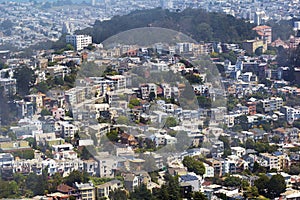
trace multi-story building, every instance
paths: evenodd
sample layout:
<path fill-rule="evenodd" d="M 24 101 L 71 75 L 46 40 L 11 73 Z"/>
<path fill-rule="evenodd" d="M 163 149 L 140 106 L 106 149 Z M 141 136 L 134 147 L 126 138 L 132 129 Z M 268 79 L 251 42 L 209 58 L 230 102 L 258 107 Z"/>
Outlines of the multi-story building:
<path fill-rule="evenodd" d="M 279 169 L 281 170 L 288 169 L 290 166 L 290 159 L 288 155 L 284 153 L 280 152 L 274 152 L 276 153 L 272 154 L 278 158 Z"/>
<path fill-rule="evenodd" d="M 242 43 L 243 49 L 246 50 L 247 53 L 251 54 L 255 53 L 256 50 L 260 48 L 262 49 L 262 53 L 264 53 L 267 49 L 267 43 L 265 41 L 261 40 L 247 40 Z"/>
<path fill-rule="evenodd" d="M 10 141 L 0 142 L 0 150 L 3 152 L 18 151 L 31 150 L 31 146 L 30 148 L 28 141 L 22 140 L 18 140 L 20 141 Z"/>
<path fill-rule="evenodd" d="M 163 94 L 165 98 L 171 98 L 172 96 L 172 89 L 170 85 L 168 84 L 161 84 L 161 86 L 163 90 Z"/>
<path fill-rule="evenodd" d="M 176 45 L 176 49 L 178 53 L 184 53 L 191 52 L 193 49 L 193 43 L 177 43 Z"/>
<path fill-rule="evenodd" d="M 32 117 L 34 114 L 34 107 L 32 102 L 26 102 L 23 100 L 19 100 L 21 101 L 14 101 L 15 108 L 17 113 L 17 117 L 20 118 L 20 119 L 25 117 L 32 118 Z"/>
<path fill-rule="evenodd" d="M 99 123 L 101 124 L 91 125 L 87 128 L 89 128 L 89 134 L 95 135 L 97 140 L 97 143 L 100 144 L 100 141 L 103 135 L 104 137 L 109 131 L 110 133 L 111 125 L 108 123 Z"/>
<path fill-rule="evenodd" d="M 74 185 L 80 197 L 80 199 L 85 200 L 94 200 L 96 199 L 95 188 L 92 182 L 86 183 L 77 183 L 77 181 Z"/>
<path fill-rule="evenodd" d="M 106 76 L 106 79 L 110 80 L 114 82 L 114 85 L 116 90 L 125 89 L 126 87 L 126 77 L 122 75 L 114 75 L 112 76 Z"/>
<path fill-rule="evenodd" d="M 14 158 L 12 154 L 10 153 L 1 153 L 0 156 L 0 170 L 1 178 L 5 180 L 11 180 L 13 177 L 13 168 Z"/>
<path fill-rule="evenodd" d="M 288 106 L 284 106 L 279 110 L 284 114 L 285 114 L 286 121 L 290 123 L 292 123 L 296 120 L 300 119 L 300 109 L 293 108 Z"/>
<path fill-rule="evenodd" d="M 92 37 L 87 35 L 67 35 L 66 38 L 66 43 L 68 43 L 74 46 L 74 48 L 78 51 L 83 49 L 89 45 L 92 44 Z"/>
<path fill-rule="evenodd" d="M 98 163 L 98 168 L 96 172 L 97 175 L 101 177 L 114 177 L 114 174 L 117 167 L 118 162 L 117 159 L 110 155 L 106 152 L 102 152 L 98 154 L 102 156 L 95 156 L 95 159 Z"/>
<path fill-rule="evenodd" d="M 289 47 L 293 49 L 296 49 L 297 47 L 300 43 L 300 30 L 298 30 L 294 36 L 293 34 L 290 38 L 290 42 Z"/>
<path fill-rule="evenodd" d="M 92 159 L 88 160 L 84 160 L 83 163 L 83 167 L 84 171 L 88 173 L 91 176 L 96 176 L 96 172 L 98 168 L 98 162 Z"/>
<path fill-rule="evenodd" d="M 5 95 L 9 97 L 10 97 L 16 94 L 16 79 L 10 78 L 0 78 L 0 87 L 3 87 Z"/>
<path fill-rule="evenodd" d="M 232 154 L 238 156 L 236 157 L 240 157 L 240 158 L 246 154 L 246 149 L 242 147 L 231 147 Z"/>
<path fill-rule="evenodd" d="M 261 153 L 260 155 L 262 158 L 263 159 L 266 161 L 266 166 L 263 167 L 268 167 L 269 169 L 273 169 L 280 170 L 279 159 L 277 156 L 274 156 L 268 153 Z"/>
<path fill-rule="evenodd" d="M 179 182 L 182 183 L 186 183 L 191 185 L 192 187 L 192 191 L 199 191 L 201 188 L 201 182 L 202 178 L 194 173 L 192 172 L 193 173 L 189 173 L 185 175 L 180 176 L 179 178 Z"/>
<path fill-rule="evenodd" d="M 85 99 L 86 101 L 86 91 L 84 87 L 76 87 L 74 88 L 73 88 L 65 92 L 65 98 L 66 102 L 70 105 L 68 106 L 73 106 L 73 107 L 77 104 L 82 103 Z"/>
<path fill-rule="evenodd" d="M 51 76 L 55 77 L 59 77 L 63 78 L 71 72 L 71 71 L 68 67 L 60 65 L 56 65 L 54 66 L 48 66 L 47 69 L 47 74 L 48 72 Z"/>
<path fill-rule="evenodd" d="M 280 109 L 283 105 L 283 99 L 280 97 L 270 97 L 272 98 L 262 100 L 261 103 L 262 101 L 263 107 L 265 112 L 275 111 Z"/>
<path fill-rule="evenodd" d="M 39 113 L 42 109 L 44 105 L 44 101 L 43 101 L 46 96 L 45 94 L 39 93 L 37 94 L 26 95 L 28 96 L 24 97 L 31 102 L 36 105 L 37 112 Z"/>
<path fill-rule="evenodd" d="M 64 121 L 60 121 L 59 124 L 61 126 L 60 131 L 61 129 L 61 137 L 64 138 L 74 138 L 75 133 L 78 131 L 78 127 L 74 126 L 76 125 L 71 124 L 68 122 Z"/>
<path fill-rule="evenodd" d="M 149 84 L 144 84 L 140 85 L 141 94 L 141 98 L 143 99 L 154 98 L 157 96 L 157 85 L 152 83 L 147 83 Z M 150 96 L 151 92 L 153 95 L 153 97 Z"/>
<path fill-rule="evenodd" d="M 270 44 L 272 41 L 272 28 L 269 26 L 264 25 L 260 26 L 257 26 L 252 29 L 252 30 L 256 31 L 256 32 L 260 37 L 263 40 L 267 42 L 267 44 Z"/>

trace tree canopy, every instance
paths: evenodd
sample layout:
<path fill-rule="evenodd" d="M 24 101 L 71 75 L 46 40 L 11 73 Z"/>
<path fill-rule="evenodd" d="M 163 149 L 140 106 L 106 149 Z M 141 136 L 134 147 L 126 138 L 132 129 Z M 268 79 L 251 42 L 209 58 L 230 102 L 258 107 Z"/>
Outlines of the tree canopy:
<path fill-rule="evenodd" d="M 199 175 L 203 175 L 205 172 L 205 168 L 203 164 L 204 163 L 192 157 L 186 156 L 186 158 L 185 156 L 183 160 L 183 164 L 186 168 L 187 166 L 188 171 L 190 171 L 194 172 Z"/>
<path fill-rule="evenodd" d="M 179 13 L 175 13 L 159 8 L 149 10 L 135 11 L 127 15 L 121 16 L 114 16 L 110 21 L 104 21 L 96 20 L 96 21 L 93 27 L 78 31 L 78 33 L 91 35 L 95 43 L 100 43 L 112 36 L 124 31 L 136 28 L 146 27 L 150 24 L 154 27 L 159 27 L 171 29 L 182 32 L 198 41 L 211 41 L 234 42 L 254 38 L 256 34 L 252 29 L 255 25 L 245 22 L 241 19 L 237 19 L 232 16 L 220 13 L 208 12 L 202 9 L 187 9 Z"/>

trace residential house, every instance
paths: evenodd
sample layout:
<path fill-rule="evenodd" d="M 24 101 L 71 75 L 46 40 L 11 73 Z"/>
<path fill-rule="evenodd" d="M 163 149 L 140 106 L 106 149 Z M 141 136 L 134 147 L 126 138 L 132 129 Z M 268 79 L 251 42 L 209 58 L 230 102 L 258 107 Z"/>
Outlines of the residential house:
<path fill-rule="evenodd" d="M 138 143 L 134 136 L 130 134 L 123 132 L 121 135 L 121 143 L 124 144 L 128 144 L 130 146 L 134 146 L 138 145 Z"/>
<path fill-rule="evenodd" d="M 114 191 L 120 189 L 124 188 L 123 187 L 123 185 L 121 181 L 119 180 L 114 180 L 110 181 L 100 185 L 98 185 L 94 188 L 96 188 L 96 198 L 98 199 L 105 198 L 109 198 L 109 194 Z"/>
<path fill-rule="evenodd" d="M 221 177 L 223 173 L 223 163 L 222 163 L 223 161 L 219 159 L 211 158 L 210 158 L 206 160 L 206 162 L 208 165 L 213 167 L 214 169 L 214 175 L 217 176 Z"/>
<path fill-rule="evenodd" d="M 0 142 L 0 149 L 2 152 L 6 152 L 19 151 L 31 150 L 31 147 L 29 146 L 29 142 L 24 140 L 21 140 L 17 141 L 8 141 Z"/>
<path fill-rule="evenodd" d="M 205 173 L 203 174 L 203 178 L 210 177 L 214 177 L 214 167 L 211 166 L 206 163 L 203 163 L 205 168 Z"/>
<path fill-rule="evenodd" d="M 65 110 L 62 108 L 58 108 L 56 107 L 51 110 L 52 112 L 52 116 L 56 119 L 60 119 L 65 117 Z"/>
<path fill-rule="evenodd" d="M 130 191 L 134 191 L 135 188 L 139 186 L 139 180 L 138 176 L 134 175 L 136 174 L 130 173 L 128 174 L 123 175 L 124 179 L 124 186 L 126 190 Z"/>
<path fill-rule="evenodd" d="M 125 173 L 122 175 L 124 178 L 124 186 L 126 190 L 130 191 L 134 191 L 134 189 L 142 184 L 145 184 L 147 187 L 150 186 L 151 181 L 151 177 L 150 176 L 147 172 L 141 171 L 135 171 L 137 172 L 129 173 Z"/>
<path fill-rule="evenodd" d="M 233 155 L 234 155 L 240 158 L 244 156 L 246 153 L 246 149 L 242 147 L 231 147 L 232 156 Z"/>
<path fill-rule="evenodd" d="M 182 182 L 190 184 L 192 187 L 192 191 L 199 191 L 201 188 L 201 184 L 202 178 L 194 173 L 188 173 L 188 174 L 180 176 L 179 178 L 179 182 Z"/>

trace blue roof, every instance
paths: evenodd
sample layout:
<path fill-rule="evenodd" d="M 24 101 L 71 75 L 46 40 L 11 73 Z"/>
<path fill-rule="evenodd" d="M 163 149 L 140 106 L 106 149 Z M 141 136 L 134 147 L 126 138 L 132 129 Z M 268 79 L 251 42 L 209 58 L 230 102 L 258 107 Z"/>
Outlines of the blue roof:
<path fill-rule="evenodd" d="M 190 175 L 189 174 L 187 175 L 180 176 L 180 178 L 183 182 L 194 181 L 199 179 L 195 176 L 191 175 Z"/>
<path fill-rule="evenodd" d="M 274 156 L 278 156 L 283 155 L 283 153 L 278 151 L 277 151 L 273 153 Z"/>

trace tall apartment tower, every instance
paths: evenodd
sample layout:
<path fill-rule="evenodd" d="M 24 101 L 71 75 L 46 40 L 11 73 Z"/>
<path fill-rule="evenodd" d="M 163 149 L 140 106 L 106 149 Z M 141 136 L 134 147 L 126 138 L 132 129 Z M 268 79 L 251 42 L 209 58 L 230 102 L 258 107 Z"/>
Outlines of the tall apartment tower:
<path fill-rule="evenodd" d="M 96 0 L 91 0 L 91 5 L 94 6 L 95 6 L 96 2 Z"/>
<path fill-rule="evenodd" d="M 70 23 L 68 22 L 64 22 L 62 28 L 62 33 L 65 34 L 70 34 L 72 31 L 70 25 Z"/>
<path fill-rule="evenodd" d="M 74 47 L 77 51 L 81 50 L 86 47 L 90 44 L 92 44 L 92 37 L 87 35 L 67 35 L 66 38 L 66 43 L 73 45 Z"/>

